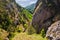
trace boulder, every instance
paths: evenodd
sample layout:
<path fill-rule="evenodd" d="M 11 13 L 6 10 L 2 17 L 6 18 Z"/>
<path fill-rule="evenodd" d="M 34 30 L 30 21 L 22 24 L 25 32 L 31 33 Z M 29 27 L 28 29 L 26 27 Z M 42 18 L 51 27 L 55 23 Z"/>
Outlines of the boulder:
<path fill-rule="evenodd" d="M 46 37 L 50 40 L 60 40 L 60 21 L 58 21 L 54 23 L 48 28 L 46 35 Z"/>

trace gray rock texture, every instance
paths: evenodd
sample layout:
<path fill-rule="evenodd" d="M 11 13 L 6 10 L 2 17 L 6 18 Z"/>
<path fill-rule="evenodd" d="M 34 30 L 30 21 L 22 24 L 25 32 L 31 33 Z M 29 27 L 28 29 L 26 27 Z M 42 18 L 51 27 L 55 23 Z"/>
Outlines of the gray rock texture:
<path fill-rule="evenodd" d="M 32 26 L 36 29 L 36 33 L 39 33 L 42 29 L 43 27 L 45 30 L 45 32 L 48 28 L 52 23 L 57 21 L 60 20 L 60 10 L 59 12 L 60 8 L 60 1 L 58 0 L 38 0 L 36 6 L 33 16 L 32 22 Z"/>
<path fill-rule="evenodd" d="M 58 21 L 54 23 L 48 28 L 46 35 L 46 37 L 50 40 L 60 40 L 60 21 Z"/>

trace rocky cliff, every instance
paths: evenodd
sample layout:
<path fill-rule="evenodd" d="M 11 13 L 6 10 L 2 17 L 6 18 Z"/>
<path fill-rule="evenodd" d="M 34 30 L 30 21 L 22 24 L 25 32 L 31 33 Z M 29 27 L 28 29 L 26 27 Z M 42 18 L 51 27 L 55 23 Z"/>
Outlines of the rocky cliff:
<path fill-rule="evenodd" d="M 59 20 L 60 20 L 60 10 L 59 12 L 60 8 L 60 0 L 38 0 L 35 10 L 33 16 L 32 22 L 32 26 L 36 29 L 36 33 L 41 33 L 39 32 L 43 29 L 45 29 L 45 32 L 51 24 Z"/>
<path fill-rule="evenodd" d="M 4 22 L 7 21 L 7 18 L 12 19 L 11 22 L 14 22 L 14 24 L 17 24 L 17 21 L 20 21 L 18 20 L 19 19 L 18 16 L 19 16 L 19 12 L 18 12 L 18 9 L 16 5 L 15 0 L 0 0 L 0 19 L 1 19 L 0 23 L 2 23 L 3 20 Z M 2 18 L 2 15 L 5 19 Z M 4 16 L 5 16 L 5 17 Z"/>

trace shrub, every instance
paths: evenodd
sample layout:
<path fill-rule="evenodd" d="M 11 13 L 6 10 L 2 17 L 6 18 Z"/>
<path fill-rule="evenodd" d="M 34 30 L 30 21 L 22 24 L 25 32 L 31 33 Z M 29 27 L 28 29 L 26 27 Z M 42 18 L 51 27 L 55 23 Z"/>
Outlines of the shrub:
<path fill-rule="evenodd" d="M 13 33 L 15 32 L 10 32 L 8 38 L 9 36 L 9 40 L 12 40 L 12 37 L 13 39 L 16 34 Z"/>
<path fill-rule="evenodd" d="M 41 31 L 41 36 L 44 37 L 45 37 L 46 34 L 43 28 Z"/>
<path fill-rule="evenodd" d="M 36 33 L 35 29 L 31 26 L 29 27 L 28 27 L 27 31 L 26 29 L 27 34 L 32 35 L 30 34 Z"/>
<path fill-rule="evenodd" d="M 0 29 L 0 40 L 1 40 L 5 39 L 8 35 L 9 33 L 6 31 L 2 29 Z"/>

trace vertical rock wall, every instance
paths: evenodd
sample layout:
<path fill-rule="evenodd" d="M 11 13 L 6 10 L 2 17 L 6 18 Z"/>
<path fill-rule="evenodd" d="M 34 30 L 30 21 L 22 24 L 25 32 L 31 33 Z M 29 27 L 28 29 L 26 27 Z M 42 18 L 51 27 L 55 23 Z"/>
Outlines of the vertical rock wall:
<path fill-rule="evenodd" d="M 42 29 L 44 28 L 45 30 L 46 31 L 51 24 L 56 21 L 60 20 L 60 17 L 59 19 L 60 15 L 60 10 L 59 12 L 60 8 L 60 1 L 58 0 L 38 0 L 35 10 L 33 15 L 32 24 L 34 28 L 35 28 L 37 33 L 39 33 L 41 30 Z M 59 18 L 58 16 L 59 15 Z"/>

